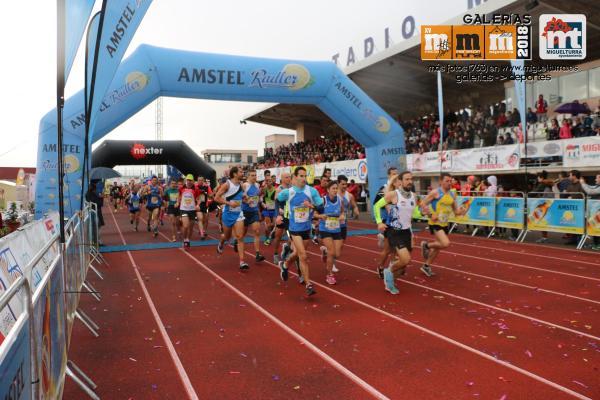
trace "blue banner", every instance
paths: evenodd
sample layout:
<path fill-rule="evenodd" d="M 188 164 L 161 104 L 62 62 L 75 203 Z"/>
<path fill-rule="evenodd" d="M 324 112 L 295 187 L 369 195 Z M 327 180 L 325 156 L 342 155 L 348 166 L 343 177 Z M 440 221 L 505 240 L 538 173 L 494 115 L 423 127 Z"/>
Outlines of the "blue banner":
<path fill-rule="evenodd" d="M 98 114 L 100 110 L 104 96 L 109 88 L 124 55 L 135 33 L 153 0 L 108 0 L 102 21 L 102 27 L 94 86 L 94 94 L 90 108 L 90 133 L 94 132 Z M 90 30 L 90 57 L 93 57 L 99 26 L 95 26 L 94 30 Z M 88 83 L 89 90 L 93 87 Z M 94 63 L 88 61 L 88 65 Z M 89 79 L 93 78 L 88 74 Z"/>
<path fill-rule="evenodd" d="M 496 213 L 496 226 L 501 228 L 524 229 L 524 219 L 525 203 L 524 198 L 497 198 Z"/>
<path fill-rule="evenodd" d="M 457 207 L 466 209 L 466 213 L 464 215 L 451 217 L 449 222 L 452 222 L 469 225 L 484 226 L 494 226 L 495 222 L 495 215 L 496 209 L 495 198 L 490 197 L 457 196 Z"/>
<path fill-rule="evenodd" d="M 580 234 L 584 234 L 585 218 L 585 203 L 583 199 L 563 199 L 529 198 L 527 202 L 528 212 L 527 210 L 528 219 L 527 229 L 531 231 L 541 231 Z"/>
<path fill-rule="evenodd" d="M 88 20 L 94 6 L 95 0 L 65 0 L 65 66 L 65 82 L 66 82 L 87 25 Z"/>
<path fill-rule="evenodd" d="M 30 317 L 16 324 L 7 339 L 11 343 L 0 356 L 0 399 L 32 399 L 32 389 L 30 331 Z"/>
<path fill-rule="evenodd" d="M 393 166 L 402 170 L 406 168 L 404 133 L 401 126 L 350 79 L 331 62 L 323 62 L 269 59 L 174 50 L 142 45 L 127 59 L 121 63 L 104 97 L 97 97 L 101 90 L 94 95 L 94 102 L 99 101 L 96 117 L 97 122 L 90 132 L 90 142 L 94 143 L 155 99 L 160 95 L 175 97 L 204 99 L 316 105 L 334 121 L 367 148 L 367 162 L 369 189 L 374 194 L 387 180 L 387 168 Z M 49 154 L 45 151 L 56 147 L 56 114 L 53 110 L 41 119 L 38 146 L 38 167 L 36 193 L 36 218 L 49 210 L 56 210 L 56 188 L 55 153 Z M 64 121 L 65 143 L 75 146 L 66 150 L 82 149 L 85 135 L 85 115 L 83 111 L 83 92 L 80 92 L 65 102 Z M 80 203 L 72 197 L 80 194 L 82 159 L 79 154 L 69 157 L 67 201 L 74 206 L 66 213 L 71 216 Z"/>

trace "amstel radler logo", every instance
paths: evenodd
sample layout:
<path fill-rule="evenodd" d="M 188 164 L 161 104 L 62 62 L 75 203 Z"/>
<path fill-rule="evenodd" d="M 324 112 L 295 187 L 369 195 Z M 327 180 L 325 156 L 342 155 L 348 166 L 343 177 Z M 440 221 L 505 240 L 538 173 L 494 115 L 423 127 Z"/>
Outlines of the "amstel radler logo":
<path fill-rule="evenodd" d="M 421 30 L 421 60 L 496 60 L 531 59 L 530 27 L 526 25 L 460 25 L 458 26 L 423 26 Z"/>

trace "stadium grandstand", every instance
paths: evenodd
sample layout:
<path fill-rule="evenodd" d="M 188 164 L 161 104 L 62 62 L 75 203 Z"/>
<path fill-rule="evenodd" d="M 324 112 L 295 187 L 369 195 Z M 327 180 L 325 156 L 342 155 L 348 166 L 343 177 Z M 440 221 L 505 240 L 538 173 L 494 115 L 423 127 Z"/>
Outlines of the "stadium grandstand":
<path fill-rule="evenodd" d="M 549 81 L 528 79 L 526 84 L 527 138 L 523 136 L 513 81 L 467 82 L 457 83 L 456 74 L 442 73 L 444 101 L 444 130 L 440 132 L 437 102 L 436 67 L 452 63 L 420 61 L 420 35 L 399 43 L 347 67 L 344 71 L 379 104 L 402 125 L 405 131 L 405 145 L 407 154 L 422 154 L 440 150 L 440 137 L 443 150 L 457 150 L 498 146 L 527 142 L 530 153 L 522 150 L 520 168 L 516 170 L 494 172 L 500 174 L 514 175 L 529 167 L 528 172 L 535 173 L 543 167 L 553 174 L 563 170 L 562 154 L 536 154 L 535 142 L 562 141 L 600 135 L 600 5 L 584 1 L 565 2 L 558 0 L 536 2 L 506 1 L 503 7 L 497 8 L 498 3 L 481 3 L 478 13 L 530 14 L 533 22 L 532 43 L 533 60 L 526 62 L 527 73 L 545 71 L 549 61 L 539 59 L 537 22 L 541 14 L 568 14 L 587 10 L 587 56 L 585 62 L 560 60 L 561 71 L 546 72 L 553 78 Z M 265 155 L 257 164 L 257 168 L 270 168 L 364 158 L 364 149 L 314 105 L 302 105 L 276 104 L 248 117 L 244 120 L 295 130 L 297 142 L 291 145 L 265 150 Z M 579 103 L 584 111 L 575 114 L 556 112 L 564 103 Z M 417 176 L 428 177 L 436 175 L 439 171 L 418 171 Z M 508 66 L 508 61 L 486 61 L 487 65 Z M 463 23 L 460 16 L 445 22 L 449 25 Z M 560 144 L 562 150 L 568 146 Z"/>

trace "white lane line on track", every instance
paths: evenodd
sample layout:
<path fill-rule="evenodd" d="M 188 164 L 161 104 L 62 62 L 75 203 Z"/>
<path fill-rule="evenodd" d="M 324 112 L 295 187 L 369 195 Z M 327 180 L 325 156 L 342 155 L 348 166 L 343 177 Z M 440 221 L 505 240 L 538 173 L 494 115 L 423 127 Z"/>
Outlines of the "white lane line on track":
<path fill-rule="evenodd" d="M 580 336 L 584 336 L 594 340 L 600 341 L 600 337 L 589 334 L 543 320 L 499 307 L 464 297 L 423 285 L 404 279 L 398 279 L 402 282 L 418 287 L 435 292 L 467 302 L 479 305 L 489 309 L 492 309 L 521 318 L 532 321 L 572 333 Z M 346 262 L 338 259 L 336 262 L 377 275 L 377 272 L 370 269 Z M 310 251 L 306 252 L 318 257 L 321 255 Z"/>
<path fill-rule="evenodd" d="M 485 249 L 510 253 L 518 254 L 522 256 L 527 255 L 544 258 L 553 259 L 570 262 L 590 265 L 598 267 L 600 263 L 596 263 L 588 261 L 557 257 L 540 254 L 529 254 L 513 250 L 509 250 L 497 247 L 493 247 L 471 244 L 455 240 L 458 237 L 463 237 L 452 235 L 451 240 L 452 244 L 454 244 Z M 372 240 L 378 240 L 375 238 L 364 235 L 356 235 L 356 237 L 365 238 Z M 428 239 L 427 236 L 423 236 L 420 231 L 415 236 L 424 239 Z M 570 251 L 570 249 L 564 249 L 553 247 L 551 247 L 552 249 Z M 515 242 L 507 242 L 507 244 L 518 245 L 522 245 L 522 243 L 515 244 Z M 596 255 L 600 258 L 600 252 Z M 484 238 L 480 238 L 476 238 L 477 239 L 484 240 Z M 586 252 L 586 254 L 594 254 L 592 253 Z M 542 248 L 544 246 L 538 245 Z"/>
<path fill-rule="evenodd" d="M 441 340 L 454 345 L 465 350 L 524 375 L 539 382 L 547 385 L 581 400 L 593 400 L 586 396 L 531 372 L 504 361 L 496 358 L 476 349 L 448 337 L 392 314 L 378 308 L 346 294 L 333 289 L 315 281 L 311 281 L 311 283 L 324 289 L 365 307 L 411 327 L 433 336 Z M 265 263 L 269 264 L 279 271 L 279 266 L 265 259 Z M 253 253 L 245 252 L 249 256 L 253 256 Z M 297 276 L 293 271 L 289 271 L 290 274 Z M 213 235 L 208 236 L 215 238 Z"/>
<path fill-rule="evenodd" d="M 549 289 L 545 289 L 535 286 L 528 285 L 506 280 L 489 276 L 449 267 L 439 264 L 431 264 L 431 266 L 467 275 L 475 276 L 480 278 L 494 281 L 514 286 L 516 286 L 534 290 L 541 292 L 574 299 L 581 301 L 595 304 L 600 305 L 600 301 L 595 300 L 581 297 L 561 292 L 555 291 Z M 359 247 L 345 244 L 344 246 L 350 246 L 358 248 L 362 250 L 369 250 Z M 416 260 L 411 260 L 415 262 L 421 263 L 420 261 Z"/>
<path fill-rule="evenodd" d="M 328 355 L 273 315 L 252 300 L 219 275 L 214 272 L 194 256 L 181 248 L 177 249 L 190 258 L 196 263 L 220 281 L 235 293 L 251 305 L 257 310 L 275 323 L 295 338 L 301 341 L 316 354 L 335 369 L 353 381 L 376 398 L 381 399 L 390 399 L 373 387 Z M 158 233 L 169 241 L 169 238 L 161 232 Z M 218 240 L 218 239 L 211 235 L 208 236 Z M 251 255 L 247 251 L 246 254 Z"/>
<path fill-rule="evenodd" d="M 539 382 L 554 388 L 562 392 L 582 400 L 593 400 L 586 396 L 531 372 L 502 360 L 496 358 L 476 349 L 424 327 L 387 312 L 369 304 L 319 283 L 317 282 L 311 282 L 315 285 L 365 307 L 411 327 L 421 331 L 460 348 L 467 351 L 526 376 Z M 274 264 L 266 260 L 264 261 L 276 269 L 280 269 Z M 254 256 L 249 252 L 244 252 L 249 256 Z M 215 236 L 210 235 L 208 236 L 218 240 Z M 295 272 L 289 271 L 293 275 L 297 275 Z M 192 257 L 193 257 L 181 249 L 180 250 Z M 162 232 L 161 235 L 168 239 Z"/>
<path fill-rule="evenodd" d="M 489 262 L 501 264 L 510 265 L 519 268 L 535 270 L 544 272 L 549 273 L 572 277 L 591 281 L 600 282 L 600 278 L 596 278 L 580 275 L 546 269 L 514 263 L 506 261 L 490 259 L 476 256 L 472 256 L 467 254 L 455 253 L 447 250 L 443 250 L 442 254 L 446 254 L 476 259 Z M 344 246 L 360 249 L 368 252 L 376 254 L 380 254 L 380 252 L 362 248 L 345 243 Z"/>
<path fill-rule="evenodd" d="M 351 380 L 364 390 L 377 399 L 390 399 L 352 372 L 332 357 L 320 349 L 268 311 L 255 302 L 199 260 L 194 256 L 181 249 L 178 249 L 190 258 L 207 272 L 217 279 L 232 291 L 258 311 L 269 319 L 295 339 L 301 342 L 309 349 L 333 368 Z"/>
<path fill-rule="evenodd" d="M 259 312 L 264 315 L 289 334 L 304 344 L 308 348 L 332 367 L 355 383 L 364 390 L 371 394 L 374 398 L 384 400 L 390 400 L 389 398 L 352 372 L 326 353 L 321 350 L 315 345 L 284 323 L 274 315 L 269 312 L 251 299 L 230 283 L 212 270 L 194 256 L 180 247 L 178 250 L 193 260 L 197 264 L 217 279 Z M 158 233 L 167 239 L 169 238 L 161 232 Z M 216 238 L 210 234 L 209 237 Z M 249 255 L 252 253 L 244 252 Z"/>
<path fill-rule="evenodd" d="M 439 268 L 477 277 L 502 283 L 534 290 L 545 293 L 570 298 L 581 301 L 600 305 L 600 301 L 581 297 L 569 294 L 548 289 L 544 289 L 536 286 L 532 286 L 489 276 L 475 273 L 463 270 L 456 269 L 438 264 L 432 264 L 433 267 Z M 372 240 L 376 240 L 378 239 L 368 236 L 357 235 L 354 237 L 365 238 Z M 218 227 L 218 223 L 211 221 L 209 223 Z M 368 249 L 360 248 L 369 252 L 380 254 Z M 345 242 L 344 246 L 348 246 L 353 247 Z M 215 239 L 219 239 L 212 236 Z M 489 261 L 495 261 L 494 259 Z"/>
<path fill-rule="evenodd" d="M 166 345 L 172 360 L 174 363 L 179 376 L 189 399 L 194 400 L 199 400 L 198 396 L 194 389 L 192 384 L 185 370 L 160 317 L 148 291 L 140 274 L 137 266 L 130 251 L 126 251 L 146 300 L 163 339 Z M 110 212 L 120 237 L 124 245 L 127 245 L 125 240 L 111 207 Z"/>

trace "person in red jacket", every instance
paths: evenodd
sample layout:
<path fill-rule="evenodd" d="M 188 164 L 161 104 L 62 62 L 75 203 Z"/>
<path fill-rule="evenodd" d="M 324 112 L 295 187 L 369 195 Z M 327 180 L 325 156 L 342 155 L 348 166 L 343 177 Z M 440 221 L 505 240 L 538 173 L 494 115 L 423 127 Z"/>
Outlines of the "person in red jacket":
<path fill-rule="evenodd" d="M 537 101 L 536 102 L 536 108 L 537 120 L 540 122 L 546 122 L 547 118 L 547 111 L 548 105 L 542 94 L 540 94 Z"/>
<path fill-rule="evenodd" d="M 355 199 L 358 199 L 360 196 L 360 190 L 359 186 L 355 183 L 355 180 L 351 180 L 347 190 Z"/>
<path fill-rule="evenodd" d="M 571 119 L 566 118 L 562 120 L 562 125 L 559 132 L 559 138 L 562 139 L 569 139 L 573 137 L 571 129 L 570 120 Z"/>

